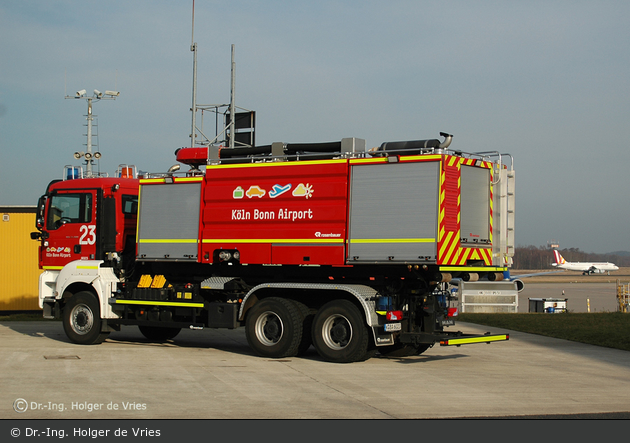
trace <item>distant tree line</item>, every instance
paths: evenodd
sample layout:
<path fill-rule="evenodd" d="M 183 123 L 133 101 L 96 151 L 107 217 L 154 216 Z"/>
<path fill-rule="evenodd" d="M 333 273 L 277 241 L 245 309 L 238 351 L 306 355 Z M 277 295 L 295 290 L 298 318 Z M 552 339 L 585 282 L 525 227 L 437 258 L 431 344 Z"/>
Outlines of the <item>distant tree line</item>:
<path fill-rule="evenodd" d="M 513 258 L 513 264 L 512 269 L 550 269 L 554 267 L 552 265 L 555 261 L 553 250 L 546 246 L 540 246 L 538 247 L 530 245 L 531 246 L 516 246 Z M 621 267 L 630 267 L 630 253 L 624 251 L 605 254 L 586 253 L 576 248 L 570 248 L 566 249 L 558 249 L 566 261 L 575 262 L 611 262 Z"/>

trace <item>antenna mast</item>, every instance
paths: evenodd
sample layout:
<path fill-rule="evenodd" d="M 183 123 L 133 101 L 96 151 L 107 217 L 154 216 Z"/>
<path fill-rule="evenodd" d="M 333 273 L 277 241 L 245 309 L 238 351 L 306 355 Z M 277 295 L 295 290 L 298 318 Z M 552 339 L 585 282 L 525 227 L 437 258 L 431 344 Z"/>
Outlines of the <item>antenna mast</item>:
<path fill-rule="evenodd" d="M 235 45 L 231 44 L 231 87 L 229 104 L 198 105 L 196 100 L 197 90 L 197 44 L 194 38 L 194 0 L 193 0 L 192 11 L 192 32 L 190 49 L 193 54 L 193 70 L 192 103 L 191 109 L 192 115 L 190 138 L 192 148 L 197 145 L 206 146 L 222 143 L 221 137 L 225 137 L 225 141 L 231 149 L 237 146 L 254 146 L 255 112 L 236 106 L 235 101 Z M 216 114 L 215 135 L 211 140 L 204 132 L 203 122 L 204 111 L 210 111 Z M 219 132 L 219 122 L 218 118 L 220 109 L 225 109 L 224 116 L 226 121 L 223 130 Z M 196 127 L 196 112 L 201 110 L 201 128 Z M 201 137 L 200 142 L 196 141 L 198 132 Z M 239 109 L 245 111 L 239 113 Z M 236 130 L 241 131 L 237 134 Z"/>
<path fill-rule="evenodd" d="M 231 85 L 230 110 L 230 130 L 229 128 L 230 140 L 229 147 L 233 149 L 235 141 L 235 122 L 236 118 L 235 109 L 235 56 L 234 49 L 235 47 L 233 43 L 231 46 Z"/>
<path fill-rule="evenodd" d="M 192 17 L 192 28 L 191 45 L 190 49 L 193 54 L 193 74 L 192 97 L 192 105 L 191 109 L 192 113 L 191 136 L 190 134 L 191 142 L 191 147 L 195 147 L 196 129 L 196 116 L 197 108 L 196 99 L 197 77 L 197 45 L 194 41 L 194 0 L 193 0 Z"/>

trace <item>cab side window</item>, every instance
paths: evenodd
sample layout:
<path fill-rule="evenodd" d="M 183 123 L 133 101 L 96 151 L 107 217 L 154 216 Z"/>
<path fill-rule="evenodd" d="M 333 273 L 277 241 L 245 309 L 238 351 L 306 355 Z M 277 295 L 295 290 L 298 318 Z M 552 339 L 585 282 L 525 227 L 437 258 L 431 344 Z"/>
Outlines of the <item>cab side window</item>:
<path fill-rule="evenodd" d="M 125 218 L 133 218 L 137 216 L 138 208 L 138 196 L 134 195 L 122 195 L 122 211 Z"/>
<path fill-rule="evenodd" d="M 65 223 L 88 223 L 91 221 L 92 209 L 92 194 L 55 194 L 50 200 L 50 205 L 48 210 L 47 225 L 47 229 L 52 230 L 57 229 Z"/>

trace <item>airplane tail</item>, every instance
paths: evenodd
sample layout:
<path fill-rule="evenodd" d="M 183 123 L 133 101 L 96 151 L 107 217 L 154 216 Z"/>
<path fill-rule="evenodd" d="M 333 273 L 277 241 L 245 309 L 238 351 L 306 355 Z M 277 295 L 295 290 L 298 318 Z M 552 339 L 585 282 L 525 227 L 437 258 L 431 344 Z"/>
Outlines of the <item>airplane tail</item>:
<path fill-rule="evenodd" d="M 554 249 L 555 263 L 557 265 L 561 265 L 566 263 L 566 261 L 562 256 L 558 250 Z"/>

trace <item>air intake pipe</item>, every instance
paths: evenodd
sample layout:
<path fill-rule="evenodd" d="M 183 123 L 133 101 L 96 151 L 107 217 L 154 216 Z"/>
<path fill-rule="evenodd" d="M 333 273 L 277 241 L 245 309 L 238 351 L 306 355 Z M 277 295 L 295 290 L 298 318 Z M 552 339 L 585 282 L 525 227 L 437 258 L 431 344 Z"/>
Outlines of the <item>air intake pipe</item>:
<path fill-rule="evenodd" d="M 444 132 L 440 132 L 440 136 L 444 137 L 445 139 L 441 144 L 440 142 L 439 148 L 440 150 L 444 150 L 448 148 L 450 145 L 452 141 L 453 135 Z"/>

